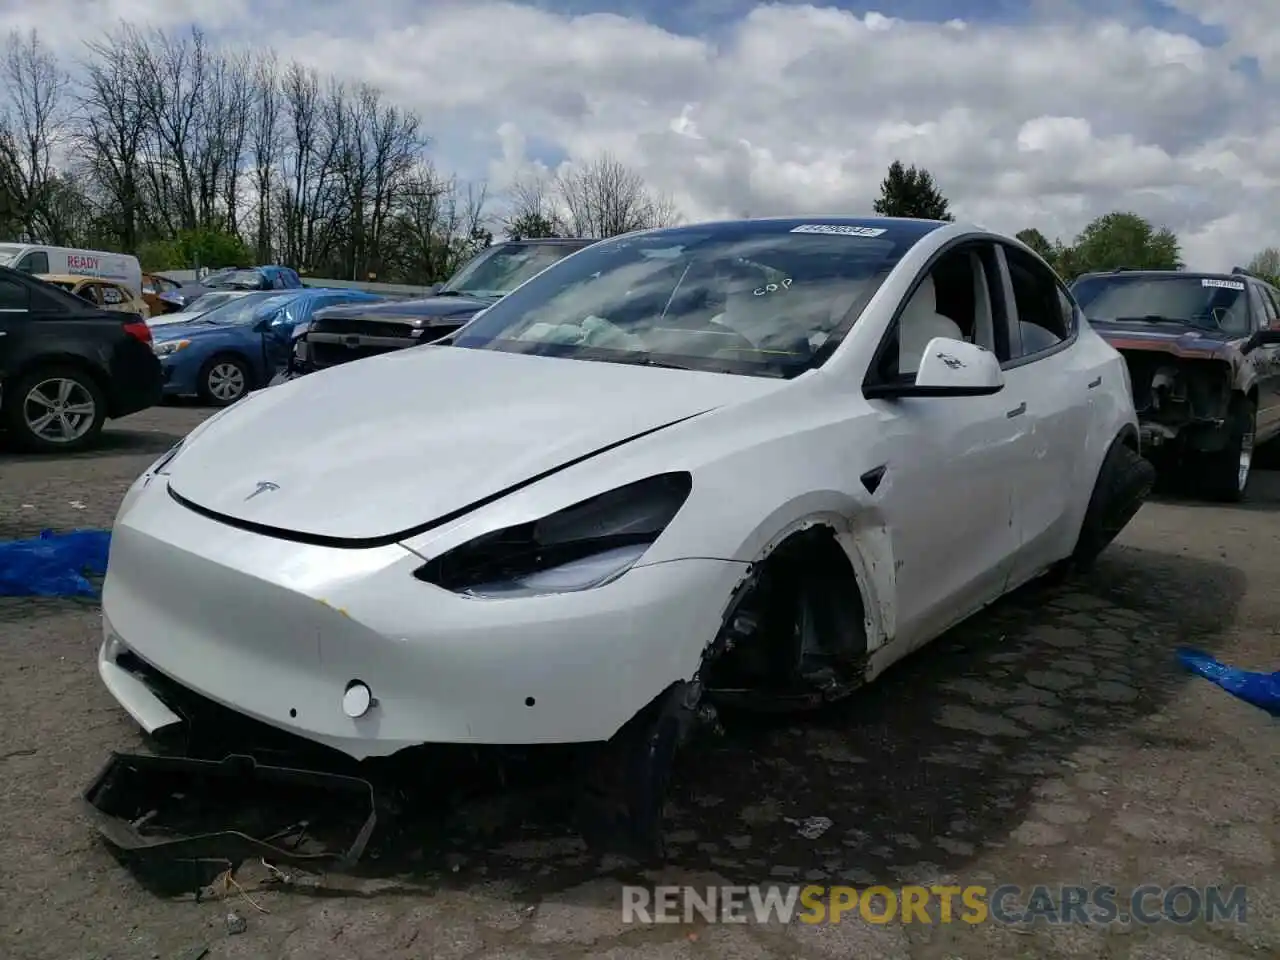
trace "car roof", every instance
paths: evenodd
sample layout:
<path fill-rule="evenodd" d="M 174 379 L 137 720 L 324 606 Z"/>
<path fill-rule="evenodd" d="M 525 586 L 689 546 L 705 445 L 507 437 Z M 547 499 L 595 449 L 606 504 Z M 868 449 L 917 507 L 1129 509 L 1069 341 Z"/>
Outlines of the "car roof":
<path fill-rule="evenodd" d="M 1094 271 L 1083 274 L 1076 278 L 1078 280 L 1087 278 L 1113 276 L 1136 277 L 1203 279 L 1214 279 L 1241 282 L 1248 280 L 1268 284 L 1267 280 L 1245 272 L 1217 271 L 1201 271 L 1118 268 L 1110 271 Z"/>
<path fill-rule="evenodd" d="M 941 228 L 967 226 L 948 221 L 893 217 L 812 214 L 769 217 L 749 217 L 690 223 L 639 231 L 625 236 L 673 234 L 710 229 L 728 229 L 748 227 L 754 225 L 769 225 L 780 228 L 810 226 L 853 227 L 891 231 L 899 238 L 917 240 Z M 972 229 L 983 229 L 973 225 Z"/>
<path fill-rule="evenodd" d="M 105 278 L 87 275 L 61 274 L 37 274 L 38 279 L 44 280 L 48 282 L 56 282 L 77 283 L 85 281 L 90 281 L 97 282 L 119 287 L 121 284 L 114 280 Z"/>
<path fill-rule="evenodd" d="M 587 246 L 599 242 L 597 238 L 576 238 L 548 237 L 542 238 L 500 239 L 493 242 L 492 246 L 521 245 L 551 245 L 574 246 Z"/>

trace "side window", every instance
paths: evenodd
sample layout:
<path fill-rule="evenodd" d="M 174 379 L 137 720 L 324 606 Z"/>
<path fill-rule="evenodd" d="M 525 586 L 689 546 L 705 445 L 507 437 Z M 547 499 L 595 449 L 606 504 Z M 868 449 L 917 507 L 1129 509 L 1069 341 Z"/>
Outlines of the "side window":
<path fill-rule="evenodd" d="M 1002 361 L 1008 357 L 1007 341 L 1003 334 L 1005 309 L 993 246 L 987 243 L 961 245 L 942 255 L 919 280 L 903 306 L 879 353 L 871 379 L 881 383 L 913 379 L 928 344 L 935 336 L 971 342 L 990 350 Z"/>
<path fill-rule="evenodd" d="M 1263 286 L 1263 292 L 1264 298 L 1270 307 L 1269 315 L 1271 319 L 1271 325 L 1274 327 L 1280 327 L 1280 292 L 1270 287 Z"/>
<path fill-rule="evenodd" d="M 1033 258 L 1011 247 L 1004 247 L 1013 294 L 1015 310 L 1010 332 L 1011 359 L 1015 360 L 1033 356 L 1052 348 L 1070 337 L 1074 328 L 1074 306 L 1054 275 Z"/>
<path fill-rule="evenodd" d="M 33 251 L 22 258 L 15 268 L 24 272 L 35 274 L 45 274 L 50 273 L 48 255 L 42 251 Z"/>
<path fill-rule="evenodd" d="M 1274 325 L 1277 319 L 1276 309 L 1265 287 L 1260 284 L 1250 284 L 1255 315 L 1254 329 L 1257 330 L 1269 328 Z"/>
<path fill-rule="evenodd" d="M 0 313 L 28 312 L 30 308 L 30 296 L 28 288 L 14 281 L 6 279 L 0 279 Z"/>
<path fill-rule="evenodd" d="M 126 301 L 120 289 L 116 287 L 108 285 L 101 285 L 102 304 L 107 305 L 120 305 Z"/>

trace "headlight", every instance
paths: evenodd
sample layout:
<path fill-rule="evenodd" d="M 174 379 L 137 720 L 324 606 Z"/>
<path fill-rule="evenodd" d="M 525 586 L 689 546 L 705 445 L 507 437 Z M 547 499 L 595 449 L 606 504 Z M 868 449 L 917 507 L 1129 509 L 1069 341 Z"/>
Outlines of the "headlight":
<path fill-rule="evenodd" d="M 161 357 L 170 355 L 190 345 L 190 340 L 178 340 L 157 342 L 153 344 L 153 350 L 156 355 Z"/>
<path fill-rule="evenodd" d="M 579 591 L 602 586 L 618 578 L 635 565 L 676 515 L 690 493 L 692 480 L 688 472 L 659 475 L 607 492 L 535 521 L 488 533 L 436 557 L 415 572 L 416 578 L 466 596 L 490 599 L 523 597 Z"/>

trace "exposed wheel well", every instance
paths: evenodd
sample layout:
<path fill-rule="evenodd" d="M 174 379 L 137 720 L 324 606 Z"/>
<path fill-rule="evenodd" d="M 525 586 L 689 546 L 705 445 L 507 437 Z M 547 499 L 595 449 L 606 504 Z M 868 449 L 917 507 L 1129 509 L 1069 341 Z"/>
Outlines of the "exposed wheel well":
<path fill-rule="evenodd" d="M 721 630 L 705 655 L 701 678 L 708 696 L 723 703 L 769 709 L 815 706 L 847 695 L 864 683 L 868 656 L 862 596 L 854 568 L 831 527 L 818 523 L 785 536 L 751 571 L 730 600 Z"/>

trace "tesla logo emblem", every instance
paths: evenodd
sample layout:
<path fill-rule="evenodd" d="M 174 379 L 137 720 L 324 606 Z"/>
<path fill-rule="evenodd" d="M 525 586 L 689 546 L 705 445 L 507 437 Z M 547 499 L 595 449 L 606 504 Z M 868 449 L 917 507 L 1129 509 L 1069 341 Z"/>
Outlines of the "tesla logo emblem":
<path fill-rule="evenodd" d="M 948 354 L 940 353 L 936 357 L 951 369 L 957 369 L 966 365 L 957 358 Z"/>
<path fill-rule="evenodd" d="M 270 481 L 263 481 L 257 483 L 255 490 L 243 499 L 250 500 L 263 493 L 271 491 L 276 491 L 280 489 L 279 485 Z"/>

